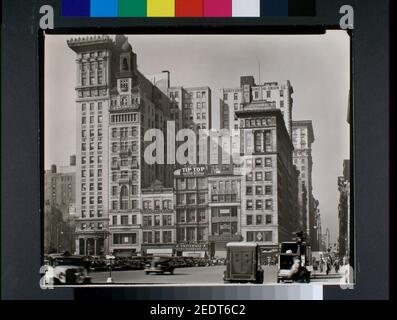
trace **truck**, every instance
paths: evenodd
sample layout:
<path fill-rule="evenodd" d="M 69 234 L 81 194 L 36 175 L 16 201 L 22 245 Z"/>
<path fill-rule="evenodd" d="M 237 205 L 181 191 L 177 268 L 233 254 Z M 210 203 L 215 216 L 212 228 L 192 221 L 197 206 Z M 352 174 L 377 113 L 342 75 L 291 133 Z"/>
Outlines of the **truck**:
<path fill-rule="evenodd" d="M 299 279 L 300 282 L 310 282 L 310 277 L 312 270 L 312 266 L 311 247 L 306 242 L 297 240 L 299 241 L 292 241 L 282 242 L 280 245 L 279 264 L 279 268 L 277 276 L 277 282 L 292 282 L 290 277 L 292 265 L 294 264 L 294 261 L 298 259 L 300 264 Z"/>
<path fill-rule="evenodd" d="M 245 242 L 231 242 L 226 244 L 227 251 L 226 262 L 226 269 L 223 275 L 223 280 L 226 282 L 243 282 L 248 283 L 248 282 L 260 284 L 264 282 L 264 271 L 261 266 L 261 250 L 257 243 Z"/>

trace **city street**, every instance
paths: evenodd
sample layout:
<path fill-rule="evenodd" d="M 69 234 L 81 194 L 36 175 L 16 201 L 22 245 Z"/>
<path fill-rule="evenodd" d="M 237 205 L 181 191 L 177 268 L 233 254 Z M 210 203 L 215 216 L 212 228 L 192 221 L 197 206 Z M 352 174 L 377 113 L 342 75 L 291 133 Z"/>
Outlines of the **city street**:
<path fill-rule="evenodd" d="M 208 267 L 176 268 L 173 275 L 167 273 L 163 274 L 152 274 L 146 275 L 143 270 L 115 271 L 112 272 L 112 276 L 114 284 L 223 284 L 222 276 L 226 266 L 211 266 Z M 322 282 L 339 284 L 340 274 L 333 273 L 327 275 L 318 273 L 313 276 L 311 281 L 317 283 Z M 277 266 L 264 266 L 264 283 L 277 283 Z M 92 284 L 105 284 L 109 275 L 109 272 L 91 272 Z"/>

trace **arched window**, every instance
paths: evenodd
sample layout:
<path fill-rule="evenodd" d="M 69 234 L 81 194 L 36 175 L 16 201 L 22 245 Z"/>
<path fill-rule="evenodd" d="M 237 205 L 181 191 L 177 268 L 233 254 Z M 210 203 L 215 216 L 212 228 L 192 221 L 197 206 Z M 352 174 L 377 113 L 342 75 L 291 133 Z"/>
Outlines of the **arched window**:
<path fill-rule="evenodd" d="M 124 57 L 122 63 L 122 70 L 125 71 L 129 71 L 129 66 L 127 58 Z"/>
<path fill-rule="evenodd" d="M 125 185 L 121 187 L 120 192 L 120 209 L 123 210 L 127 210 L 128 208 L 128 202 L 129 198 L 128 193 L 128 189 Z"/>

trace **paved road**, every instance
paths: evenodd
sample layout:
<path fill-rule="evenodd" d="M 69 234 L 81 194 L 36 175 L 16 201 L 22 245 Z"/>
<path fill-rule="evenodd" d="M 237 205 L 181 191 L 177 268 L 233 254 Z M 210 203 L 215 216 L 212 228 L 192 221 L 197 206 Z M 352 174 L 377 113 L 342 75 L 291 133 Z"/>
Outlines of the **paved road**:
<path fill-rule="evenodd" d="M 119 284 L 224 284 L 222 277 L 225 266 L 211 266 L 209 267 L 175 268 L 173 276 L 168 273 L 163 275 L 159 274 L 152 274 L 146 275 L 143 270 L 115 271 L 112 272 L 112 278 L 114 283 Z M 328 275 L 316 273 L 312 278 L 312 282 L 318 283 L 319 282 L 339 284 L 340 279 L 340 275 L 333 273 Z M 264 284 L 277 283 L 277 266 L 264 266 Z M 105 284 L 110 272 L 92 272 L 91 275 L 93 284 Z"/>
<path fill-rule="evenodd" d="M 169 273 L 161 274 L 152 274 L 146 275 L 143 270 L 113 271 L 112 276 L 113 282 L 117 284 L 223 284 L 223 273 L 225 269 L 225 266 L 212 266 L 208 267 L 178 268 L 174 270 L 174 274 L 170 275 Z M 264 283 L 276 283 L 277 271 L 276 267 L 270 267 L 264 266 Z M 105 284 L 110 272 L 91 272 L 92 282 L 94 284 Z"/>

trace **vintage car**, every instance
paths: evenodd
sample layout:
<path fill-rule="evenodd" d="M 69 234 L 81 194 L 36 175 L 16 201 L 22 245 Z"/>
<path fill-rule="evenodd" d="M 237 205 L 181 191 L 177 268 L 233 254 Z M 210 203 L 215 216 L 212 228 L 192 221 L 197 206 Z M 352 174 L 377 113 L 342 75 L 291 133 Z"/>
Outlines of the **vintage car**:
<path fill-rule="evenodd" d="M 45 285 L 81 285 L 86 284 L 91 282 L 91 278 L 88 274 L 89 263 L 85 257 L 80 256 L 72 255 L 68 253 L 64 253 L 60 254 L 52 254 L 48 256 L 48 263 L 46 266 L 46 270 L 43 279 Z"/>
<path fill-rule="evenodd" d="M 223 280 L 226 282 L 240 282 L 263 283 L 264 279 L 264 271 L 262 268 L 260 263 L 261 259 L 260 257 L 261 253 L 260 248 L 257 243 L 243 242 L 231 242 L 226 245 L 227 250 L 226 267 L 223 276 Z"/>
<path fill-rule="evenodd" d="M 146 264 L 144 271 L 145 271 L 145 274 L 155 273 L 159 273 L 163 274 L 166 272 L 170 272 L 168 273 L 173 274 L 175 267 L 173 261 L 173 259 L 169 257 L 153 257 L 150 262 Z"/>

